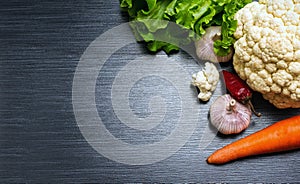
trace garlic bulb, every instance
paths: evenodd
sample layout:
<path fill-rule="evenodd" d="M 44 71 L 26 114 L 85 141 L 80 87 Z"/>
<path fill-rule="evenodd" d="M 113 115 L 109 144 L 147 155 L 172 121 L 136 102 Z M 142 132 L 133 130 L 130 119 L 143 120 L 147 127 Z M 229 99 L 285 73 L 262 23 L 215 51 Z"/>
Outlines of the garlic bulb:
<path fill-rule="evenodd" d="M 218 131 L 224 134 L 235 134 L 239 133 L 248 127 L 250 123 L 251 115 L 251 110 L 249 106 L 239 103 L 228 94 L 226 94 L 217 98 L 211 106 L 210 109 L 210 120 L 212 125 L 218 129 Z"/>
<path fill-rule="evenodd" d="M 233 56 L 233 49 L 231 46 L 231 52 L 226 56 L 219 56 L 215 54 L 214 49 L 214 41 L 215 41 L 221 38 L 221 27 L 219 26 L 212 26 L 208 28 L 207 28 L 205 33 L 200 40 L 196 41 L 195 44 L 196 49 L 196 53 L 199 59 L 204 60 L 210 61 L 215 63 L 220 62 L 226 62 L 230 60 Z"/>

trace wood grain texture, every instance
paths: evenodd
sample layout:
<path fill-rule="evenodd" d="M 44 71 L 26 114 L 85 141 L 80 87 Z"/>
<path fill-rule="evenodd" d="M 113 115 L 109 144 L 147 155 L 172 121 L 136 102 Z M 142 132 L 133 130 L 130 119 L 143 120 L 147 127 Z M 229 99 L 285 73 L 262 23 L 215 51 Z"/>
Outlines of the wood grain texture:
<path fill-rule="evenodd" d="M 298 109 L 278 110 L 262 99 L 261 95 L 254 94 L 253 103 L 257 110 L 263 114 L 261 118 L 253 117 L 250 127 L 241 134 L 234 136 L 227 136 L 217 135 L 206 149 L 200 151 L 199 146 L 203 125 L 207 125 L 208 121 L 201 121 L 187 143 L 178 151 L 166 159 L 156 163 L 141 166 L 121 164 L 102 156 L 89 145 L 80 132 L 74 115 L 72 101 L 72 85 L 75 70 L 82 54 L 92 41 L 108 30 L 128 21 L 128 17 L 119 10 L 119 1 L 88 0 L 84 1 L 77 0 L 73 1 L 44 0 L 24 1 L 14 0 L 0 3 L 0 183 L 75 183 L 98 182 L 118 183 L 131 182 L 279 182 L 300 182 L 300 168 L 299 151 L 295 151 L 250 158 L 235 162 L 222 166 L 206 165 L 205 158 L 215 150 L 226 144 L 260 129 L 277 121 L 300 113 Z M 112 80 L 118 69 L 117 63 L 124 65 L 135 56 L 143 56 L 149 54 L 141 44 L 133 44 L 113 55 L 106 67 L 110 67 L 103 71 L 97 84 L 98 88 L 109 87 L 104 79 Z M 96 88 L 97 95 L 96 100 L 99 113 L 115 136 L 121 138 L 125 135 L 122 126 L 111 124 L 113 117 L 106 111 L 109 107 L 109 93 L 101 93 L 101 89 Z M 174 122 L 170 122 L 159 135 L 154 132 L 145 133 L 146 138 L 140 144 L 161 139 L 172 131 Z M 140 114 L 148 114 L 147 107 L 133 103 L 140 98 L 137 85 L 133 90 L 132 105 Z M 198 117 L 207 118 L 208 104 L 198 104 L 202 109 Z M 195 65 L 184 65 L 188 71 L 195 71 Z M 180 57 L 188 58 L 185 53 L 179 52 Z M 132 130 L 134 139 L 140 138 Z M 131 140 L 130 136 L 122 138 Z M 170 92 L 170 96 L 175 94 Z"/>

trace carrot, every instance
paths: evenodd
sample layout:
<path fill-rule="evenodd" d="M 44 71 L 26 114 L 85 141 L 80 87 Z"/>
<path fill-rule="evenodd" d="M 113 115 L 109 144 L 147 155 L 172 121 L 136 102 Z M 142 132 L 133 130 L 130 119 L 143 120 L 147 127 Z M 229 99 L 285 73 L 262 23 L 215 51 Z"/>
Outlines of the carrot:
<path fill-rule="evenodd" d="M 224 164 L 231 161 L 241 158 L 256 155 L 285 151 L 296 149 L 300 148 L 300 114 L 287 119 L 282 120 L 259 131 L 236 141 L 216 151 L 211 155 L 207 158 L 207 163 L 212 164 Z"/>

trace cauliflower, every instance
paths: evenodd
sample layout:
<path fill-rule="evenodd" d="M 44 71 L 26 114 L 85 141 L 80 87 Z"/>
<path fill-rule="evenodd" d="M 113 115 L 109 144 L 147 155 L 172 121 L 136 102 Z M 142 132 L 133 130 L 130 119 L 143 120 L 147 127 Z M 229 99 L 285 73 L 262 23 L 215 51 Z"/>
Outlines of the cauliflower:
<path fill-rule="evenodd" d="M 236 13 L 235 18 L 238 22 L 238 26 L 234 35 L 237 40 L 234 45 L 235 51 L 233 58 L 233 62 L 234 68 L 238 74 L 252 89 L 261 93 L 266 100 L 268 100 L 278 108 L 300 108 L 300 1 L 292 0 L 261 0 L 258 2 L 253 2 L 247 5 Z"/>
<path fill-rule="evenodd" d="M 198 88 L 200 91 L 199 95 L 198 93 L 198 98 L 203 101 L 208 101 L 212 95 L 213 92 L 216 88 L 217 84 L 219 80 L 219 73 L 215 65 L 211 63 L 207 62 L 205 64 L 205 69 L 197 73 L 192 75 L 192 85 L 198 87 Z"/>

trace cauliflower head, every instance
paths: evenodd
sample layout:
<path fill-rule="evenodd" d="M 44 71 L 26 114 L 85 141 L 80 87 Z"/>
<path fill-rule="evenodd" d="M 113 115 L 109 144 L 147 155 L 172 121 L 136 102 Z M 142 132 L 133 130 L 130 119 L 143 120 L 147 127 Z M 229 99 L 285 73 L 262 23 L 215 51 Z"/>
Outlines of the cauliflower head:
<path fill-rule="evenodd" d="M 219 81 L 219 73 L 215 65 L 211 63 L 207 62 L 205 64 L 204 70 L 202 70 L 197 73 L 192 75 L 192 85 L 198 87 L 198 88 L 200 92 L 198 95 L 198 98 L 203 101 L 208 101 L 211 97 L 214 90 L 216 89 L 218 81 Z"/>
<path fill-rule="evenodd" d="M 240 77 L 255 91 L 262 93 L 263 97 L 268 100 L 278 108 L 300 108 L 300 0 L 261 0 L 258 2 L 253 2 L 247 5 L 236 13 L 235 18 L 238 22 L 238 26 L 234 35 L 237 40 L 234 45 L 235 51 L 233 58 L 233 62 L 234 68 Z"/>

